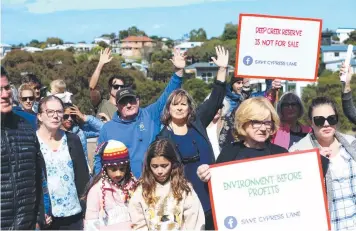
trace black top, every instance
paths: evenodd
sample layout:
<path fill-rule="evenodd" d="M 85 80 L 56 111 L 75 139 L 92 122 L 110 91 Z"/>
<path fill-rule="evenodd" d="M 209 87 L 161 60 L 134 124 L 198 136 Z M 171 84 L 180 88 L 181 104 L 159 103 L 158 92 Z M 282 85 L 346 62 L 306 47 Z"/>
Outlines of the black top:
<path fill-rule="evenodd" d="M 236 142 L 229 144 L 223 148 L 216 162 L 217 163 L 222 163 L 237 160 L 242 160 L 246 159 L 266 156 L 276 154 L 289 153 L 287 152 L 289 151 L 284 148 L 266 141 L 266 147 L 262 149 L 247 148 L 240 140 L 240 142 Z"/>
<path fill-rule="evenodd" d="M 289 147 L 290 147 L 294 144 L 298 142 L 308 134 L 309 133 L 298 132 L 294 132 L 290 131 L 290 140 Z"/>

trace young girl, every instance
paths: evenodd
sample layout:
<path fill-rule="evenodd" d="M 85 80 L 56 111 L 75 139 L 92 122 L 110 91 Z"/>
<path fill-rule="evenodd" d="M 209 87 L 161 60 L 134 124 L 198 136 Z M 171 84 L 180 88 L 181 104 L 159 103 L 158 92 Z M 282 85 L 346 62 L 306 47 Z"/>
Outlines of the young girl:
<path fill-rule="evenodd" d="M 128 202 L 135 189 L 136 189 L 137 183 L 131 172 L 129 162 L 129 156 L 127 147 L 121 142 L 113 140 L 109 140 L 98 147 L 96 153 L 100 154 L 102 158 L 102 170 L 93 180 L 88 189 L 88 190 L 83 199 L 87 201 L 87 205 L 84 226 L 84 230 L 130 230 L 131 226 L 131 221 L 128 209 Z"/>
<path fill-rule="evenodd" d="M 170 141 L 166 139 L 161 139 L 152 143 L 148 149 L 146 156 L 142 177 L 139 185 L 129 203 L 129 211 L 132 223 L 132 229 L 137 230 L 203 230 L 205 226 L 205 219 L 203 209 L 198 197 L 184 176 L 183 166 L 174 147 Z"/>

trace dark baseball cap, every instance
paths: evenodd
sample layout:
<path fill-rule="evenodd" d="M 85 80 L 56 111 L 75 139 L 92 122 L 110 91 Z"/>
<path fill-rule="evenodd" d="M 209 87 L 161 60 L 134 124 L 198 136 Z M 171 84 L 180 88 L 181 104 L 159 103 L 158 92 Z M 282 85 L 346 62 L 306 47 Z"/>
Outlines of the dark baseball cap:
<path fill-rule="evenodd" d="M 116 96 L 116 102 L 118 102 L 122 100 L 123 98 L 128 97 L 132 97 L 136 98 L 136 94 L 134 92 L 131 88 L 124 88 L 117 91 Z"/>

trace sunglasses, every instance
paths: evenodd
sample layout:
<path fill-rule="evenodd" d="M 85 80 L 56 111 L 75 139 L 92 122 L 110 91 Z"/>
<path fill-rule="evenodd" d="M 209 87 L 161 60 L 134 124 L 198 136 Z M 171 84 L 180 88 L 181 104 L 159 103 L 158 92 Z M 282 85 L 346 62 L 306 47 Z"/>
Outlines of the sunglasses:
<path fill-rule="evenodd" d="M 69 118 L 70 116 L 73 121 L 76 120 L 76 115 L 66 114 L 64 115 L 63 116 L 63 120 L 68 120 Z"/>
<path fill-rule="evenodd" d="M 24 102 L 28 101 L 26 100 L 33 101 L 34 101 L 35 97 L 34 99 L 34 96 L 29 96 L 31 97 L 21 97 L 21 100 Z"/>
<path fill-rule="evenodd" d="M 322 116 L 317 116 L 313 117 L 313 121 L 316 126 L 320 127 L 324 126 L 326 120 L 327 122 L 328 120 L 328 124 L 332 126 L 337 124 L 338 123 L 338 119 L 337 115 L 331 115 L 326 118 Z"/>
<path fill-rule="evenodd" d="M 125 87 L 125 85 L 112 85 L 112 89 L 113 88 L 116 90 L 121 89 Z"/>

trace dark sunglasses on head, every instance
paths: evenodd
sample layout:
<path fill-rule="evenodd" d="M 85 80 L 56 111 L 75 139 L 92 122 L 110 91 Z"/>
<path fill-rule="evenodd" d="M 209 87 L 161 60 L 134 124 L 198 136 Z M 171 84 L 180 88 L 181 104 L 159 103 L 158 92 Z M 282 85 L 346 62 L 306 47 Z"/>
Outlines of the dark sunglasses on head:
<path fill-rule="evenodd" d="M 34 99 L 34 96 L 29 96 L 31 97 L 21 97 L 21 100 L 24 102 L 28 101 L 26 100 L 33 101 L 34 101 L 35 97 Z"/>
<path fill-rule="evenodd" d="M 121 89 L 125 87 L 125 85 L 112 85 L 112 89 L 113 88 L 116 90 Z"/>
<path fill-rule="evenodd" d="M 290 103 L 282 103 L 282 105 L 280 106 L 285 107 L 297 107 L 298 105 L 298 103 L 294 102 Z"/>
<path fill-rule="evenodd" d="M 76 120 L 76 115 L 65 114 L 64 116 L 63 114 L 63 119 L 66 120 L 70 119 L 69 118 L 70 116 L 72 120 Z"/>
<path fill-rule="evenodd" d="M 326 120 L 327 122 L 328 120 L 328 124 L 332 126 L 337 124 L 338 123 L 338 119 L 337 115 L 331 115 L 326 118 L 322 116 L 317 116 L 313 117 L 313 121 L 316 126 L 320 127 L 324 126 Z"/>

